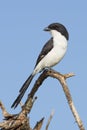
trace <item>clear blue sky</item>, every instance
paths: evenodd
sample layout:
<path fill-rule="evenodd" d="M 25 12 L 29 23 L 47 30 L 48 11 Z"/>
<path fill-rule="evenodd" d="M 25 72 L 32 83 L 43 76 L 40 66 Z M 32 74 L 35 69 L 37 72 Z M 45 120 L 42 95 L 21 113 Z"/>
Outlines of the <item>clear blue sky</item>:
<path fill-rule="evenodd" d="M 59 64 L 54 67 L 54 69 L 62 73 L 75 72 L 76 76 L 69 79 L 67 81 L 74 103 L 81 118 L 82 119 L 86 129 L 87 129 L 87 89 L 86 80 L 87 82 L 87 57 L 86 59 L 87 53 L 87 0 L 72 0 L 74 1 L 66 0 L 68 1 L 60 0 L 62 1 L 56 0 L 43 0 L 45 1 L 37 0 L 31 0 L 33 1 L 25 0 L 27 1 L 19 0 L 14 1 L 10 0 L 4 1 L 5 0 L 0 1 L 0 2 L 0 99 L 4 104 L 9 112 L 16 113 L 20 111 L 20 106 L 14 110 L 10 108 L 11 105 L 16 97 L 21 86 L 28 76 L 32 71 L 38 55 L 45 42 L 50 38 L 49 34 L 43 31 L 44 27 L 45 27 L 51 23 L 55 22 L 59 22 L 65 25 L 69 32 L 70 36 L 67 53 L 63 60 Z M 78 128 L 77 124 L 76 124 L 72 114 L 67 103 L 67 101 L 60 85 L 56 79 L 48 78 L 43 84 L 37 93 L 38 98 L 34 105 L 30 115 L 30 121 L 33 128 L 34 124 L 44 116 L 45 118 L 43 130 L 52 109 L 55 109 L 55 114 L 50 125 L 49 130 L 58 129 L 62 130 L 63 129 L 77 130 Z M 33 80 L 31 85 L 24 97 L 22 102 L 24 102 L 32 86 L 39 75 L 39 73 Z M 2 120 L 1 111 L 0 112 L 0 120 Z"/>

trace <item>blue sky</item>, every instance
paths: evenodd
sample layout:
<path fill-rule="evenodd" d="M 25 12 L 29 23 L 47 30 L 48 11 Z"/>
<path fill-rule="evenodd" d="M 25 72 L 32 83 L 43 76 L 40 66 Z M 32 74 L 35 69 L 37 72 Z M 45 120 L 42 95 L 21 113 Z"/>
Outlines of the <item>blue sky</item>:
<path fill-rule="evenodd" d="M 4 104 L 9 112 L 16 113 L 20 111 L 20 106 L 14 110 L 10 108 L 11 105 L 18 94 L 18 92 L 23 83 L 32 71 L 38 55 L 40 51 L 44 44 L 50 37 L 49 33 L 43 31 L 44 28 L 51 23 L 55 22 L 59 22 L 65 25 L 69 32 L 70 37 L 69 41 L 67 54 L 64 58 L 59 64 L 54 67 L 54 69 L 62 73 L 75 72 L 76 76 L 69 79 L 67 81 L 74 103 L 79 114 L 87 130 L 87 106 L 86 102 L 87 96 L 87 88 L 86 83 L 87 77 L 86 73 L 87 63 L 87 57 L 86 59 L 87 51 L 87 4 L 86 0 L 72 0 L 74 1 L 66 0 L 68 1 L 60 0 L 62 1 L 56 0 L 51 0 L 53 1 L 48 0 L 40 1 L 42 0 L 33 1 L 29 1 L 17 0 L 13 1 L 9 0 L 8 1 L 2 0 L 4 1 L 0 1 L 0 99 Z M 64 129 L 77 130 L 78 127 L 69 108 L 67 101 L 60 85 L 56 79 L 48 78 L 43 84 L 37 93 L 38 98 L 34 105 L 30 115 L 30 123 L 33 128 L 34 124 L 44 116 L 45 118 L 44 124 L 42 129 L 44 129 L 46 123 L 52 109 L 56 111 L 49 128 L 50 130 L 55 129 Z M 33 79 L 31 84 L 22 101 L 23 103 L 26 99 L 28 94 L 39 74 Z M 0 121 L 2 120 L 1 111 L 0 112 Z"/>

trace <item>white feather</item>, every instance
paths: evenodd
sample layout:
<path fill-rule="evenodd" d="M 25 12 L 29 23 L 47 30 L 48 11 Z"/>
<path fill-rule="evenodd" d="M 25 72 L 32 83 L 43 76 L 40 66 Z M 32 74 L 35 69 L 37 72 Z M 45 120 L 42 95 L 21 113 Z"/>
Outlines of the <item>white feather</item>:
<path fill-rule="evenodd" d="M 67 39 L 63 36 L 65 35 L 63 35 L 59 32 L 55 30 L 51 30 L 50 32 L 53 38 L 53 41 L 54 45 L 52 50 L 39 62 L 33 72 L 33 76 L 34 75 L 42 70 L 47 67 L 51 67 L 55 65 L 60 62 L 60 61 L 64 56 L 66 52 L 67 48 Z"/>

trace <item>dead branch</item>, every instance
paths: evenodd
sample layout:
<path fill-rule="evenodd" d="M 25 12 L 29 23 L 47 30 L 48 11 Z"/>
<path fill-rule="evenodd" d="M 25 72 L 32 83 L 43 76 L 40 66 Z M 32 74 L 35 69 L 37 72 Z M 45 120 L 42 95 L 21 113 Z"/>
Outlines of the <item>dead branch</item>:
<path fill-rule="evenodd" d="M 60 83 L 62 87 L 68 102 L 70 108 L 75 119 L 75 120 L 77 123 L 80 130 L 85 130 L 85 129 L 81 120 L 77 112 L 73 102 L 72 99 L 71 95 L 66 82 L 66 79 L 75 75 L 73 73 L 65 74 L 64 75 L 57 72 L 51 69 L 49 70 L 44 70 L 42 74 L 39 77 L 35 83 L 25 103 L 22 107 L 22 108 L 21 112 L 15 115 L 9 114 L 4 107 L 2 103 L 0 103 L 0 106 L 2 110 L 3 114 L 3 115 L 5 119 L 1 124 L 0 122 L 0 126 L 1 130 L 32 130 L 30 127 L 29 120 L 27 116 L 30 112 L 34 103 L 34 101 L 37 99 L 33 97 L 45 79 L 50 76 L 51 77 L 56 78 Z M 38 121 L 37 125 L 36 125 L 33 130 L 39 130 L 40 130 L 42 125 L 43 121 L 42 119 L 40 123 Z"/>
<path fill-rule="evenodd" d="M 1 101 L 0 103 L 0 107 L 1 107 L 4 118 L 4 121 L 0 123 L 0 126 L 1 130 L 31 130 L 29 126 L 31 126 L 29 124 L 29 120 L 25 114 L 26 113 L 20 112 L 22 113 L 13 115 L 8 113 L 5 108 L 3 104 L 2 103 Z"/>
<path fill-rule="evenodd" d="M 54 113 L 53 109 L 52 111 L 49 118 L 47 123 L 46 128 L 45 130 L 48 130 L 48 128 L 53 117 Z"/>
<path fill-rule="evenodd" d="M 39 122 L 38 121 L 33 129 L 34 130 L 41 130 L 42 125 L 44 120 L 44 118 L 42 118 Z"/>

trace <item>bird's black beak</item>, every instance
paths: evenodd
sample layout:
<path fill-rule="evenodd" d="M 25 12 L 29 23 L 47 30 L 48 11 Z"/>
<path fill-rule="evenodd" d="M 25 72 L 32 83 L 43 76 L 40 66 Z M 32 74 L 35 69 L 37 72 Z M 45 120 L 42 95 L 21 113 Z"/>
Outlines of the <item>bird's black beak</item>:
<path fill-rule="evenodd" d="M 49 31 L 51 30 L 47 27 L 43 29 L 45 30 L 43 31 Z"/>

